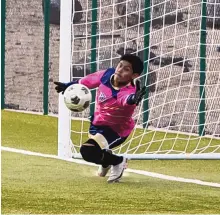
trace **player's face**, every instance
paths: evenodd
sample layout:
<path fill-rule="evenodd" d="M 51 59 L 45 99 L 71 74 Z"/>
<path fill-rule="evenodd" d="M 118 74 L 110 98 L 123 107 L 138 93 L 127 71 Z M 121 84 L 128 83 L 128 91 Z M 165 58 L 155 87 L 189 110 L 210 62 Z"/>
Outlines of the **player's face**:
<path fill-rule="evenodd" d="M 138 76 L 138 74 L 137 73 L 133 73 L 132 65 L 128 62 L 123 60 L 121 61 L 120 61 L 116 68 L 114 78 L 117 83 L 122 84 L 127 84 L 132 81 L 132 80 Z"/>

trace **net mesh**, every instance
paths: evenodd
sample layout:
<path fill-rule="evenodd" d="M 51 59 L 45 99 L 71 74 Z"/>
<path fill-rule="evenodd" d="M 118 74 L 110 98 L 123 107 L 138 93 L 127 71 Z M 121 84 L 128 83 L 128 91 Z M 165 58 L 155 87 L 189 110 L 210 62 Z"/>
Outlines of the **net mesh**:
<path fill-rule="evenodd" d="M 197 0 L 180 1 L 171 1 L 155 0 L 151 1 L 150 12 L 150 42 L 149 47 L 144 47 L 144 26 L 145 22 L 144 15 L 145 10 L 144 1 L 99 1 L 97 9 L 97 47 L 96 51 L 97 69 L 105 69 L 109 67 L 116 66 L 121 55 L 125 53 L 135 53 L 144 59 L 144 49 L 149 48 L 148 70 L 149 68 L 148 83 L 149 95 L 148 99 L 149 105 L 149 114 L 148 129 L 143 129 L 143 105 L 137 109 L 134 116 L 136 123 L 136 128 L 125 144 L 118 148 L 117 153 L 189 153 L 187 152 L 195 153 L 214 152 L 219 151 L 219 140 L 213 142 L 213 137 L 220 137 L 220 108 L 220 99 L 219 95 L 220 85 L 220 74 L 218 70 L 219 58 L 218 45 L 220 41 L 218 26 L 216 26 L 216 20 L 219 15 L 214 11 L 209 8 L 213 6 L 210 2 L 207 6 L 206 75 L 205 90 L 206 104 L 205 108 L 206 120 L 204 129 L 206 134 L 211 135 L 211 140 L 206 140 L 193 134 L 199 133 L 200 77 L 200 45 L 201 25 L 202 17 L 201 13 L 202 7 L 202 2 Z M 74 23 L 73 28 L 73 47 L 72 78 L 78 78 L 83 77 L 91 72 L 91 44 L 92 14 L 93 10 L 90 2 L 81 1 L 83 12 L 83 16 L 80 23 Z M 88 124 L 82 121 L 80 131 L 73 130 L 72 139 L 75 145 L 79 147 L 77 136 L 80 136 L 80 143 L 86 140 L 87 136 Z M 86 112 L 73 114 L 73 116 L 85 118 L 89 116 L 89 110 Z M 176 131 L 177 135 L 169 135 L 169 131 Z M 188 132 L 187 136 L 181 136 L 182 132 Z M 159 131 L 165 131 L 165 134 L 161 136 Z M 147 76 L 143 75 L 142 80 Z M 215 3 L 215 8 L 219 5 Z"/>

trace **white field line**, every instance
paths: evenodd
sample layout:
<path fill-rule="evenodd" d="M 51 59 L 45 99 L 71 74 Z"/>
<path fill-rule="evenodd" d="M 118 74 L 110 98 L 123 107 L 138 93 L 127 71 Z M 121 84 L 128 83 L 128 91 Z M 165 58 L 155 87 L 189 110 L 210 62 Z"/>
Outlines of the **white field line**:
<path fill-rule="evenodd" d="M 170 176 L 162 174 L 141 170 L 129 169 L 130 168 L 126 169 L 126 172 L 138 174 L 147 176 L 166 180 L 182 182 L 187 183 L 191 183 L 205 186 L 216 187 L 220 188 L 220 184 L 219 183 L 207 182 L 195 179 L 189 179 L 180 177 Z M 87 165 L 94 166 L 98 166 L 80 159 L 73 159 L 71 158 L 67 159 L 61 158 L 55 155 L 45 154 L 34 152 L 18 149 L 6 147 L 1 146 L 1 150 L 4 151 L 13 152 L 27 155 L 36 156 L 42 157 L 55 159 L 82 164 Z"/>

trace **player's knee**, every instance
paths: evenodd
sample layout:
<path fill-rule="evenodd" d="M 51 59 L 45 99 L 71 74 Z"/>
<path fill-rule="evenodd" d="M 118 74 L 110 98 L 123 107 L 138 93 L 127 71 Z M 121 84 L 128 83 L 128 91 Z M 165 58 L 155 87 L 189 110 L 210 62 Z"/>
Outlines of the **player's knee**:
<path fill-rule="evenodd" d="M 88 141 L 82 145 L 80 149 L 80 152 L 82 156 L 85 161 L 94 163 L 99 164 L 101 163 L 101 161 L 103 154 L 101 148 L 100 148 L 97 146 L 93 144 Z"/>
<path fill-rule="evenodd" d="M 82 156 L 85 161 L 99 164 L 101 161 L 101 152 L 99 152 L 95 146 L 91 146 L 85 145 L 83 144 L 80 149 L 80 152 Z"/>

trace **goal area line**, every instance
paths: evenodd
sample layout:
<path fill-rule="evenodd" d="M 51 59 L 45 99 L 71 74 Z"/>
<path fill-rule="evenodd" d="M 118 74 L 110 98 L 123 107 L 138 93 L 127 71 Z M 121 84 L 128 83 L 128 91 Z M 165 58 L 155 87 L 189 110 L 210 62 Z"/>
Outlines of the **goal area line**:
<path fill-rule="evenodd" d="M 124 170 L 129 173 L 133 173 L 150 177 L 157 178 L 165 180 L 174 181 L 178 182 L 189 183 L 206 186 L 215 187 L 220 188 L 220 183 L 208 182 L 195 179 L 191 179 L 179 177 L 171 176 L 153 172 L 149 172 L 144 170 L 139 170 L 127 168 L 129 169 Z M 48 154 L 46 154 L 35 152 L 19 149 L 1 146 L 1 151 L 4 151 L 17 153 L 26 155 L 42 157 L 55 159 L 59 160 L 63 160 L 69 162 L 93 166 L 98 166 L 80 159 L 76 159 L 68 158 L 68 159 L 57 157 L 59 156 Z"/>

